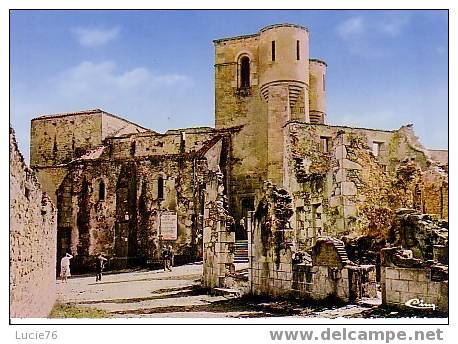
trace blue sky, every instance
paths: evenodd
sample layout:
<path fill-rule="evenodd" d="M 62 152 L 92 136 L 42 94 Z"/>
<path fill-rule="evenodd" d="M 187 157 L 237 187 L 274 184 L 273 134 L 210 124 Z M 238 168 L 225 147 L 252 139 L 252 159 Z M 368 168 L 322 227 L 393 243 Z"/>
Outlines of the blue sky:
<path fill-rule="evenodd" d="M 395 129 L 404 124 L 413 123 L 416 133 L 427 148 L 448 148 L 448 19 L 446 11 L 355 11 L 351 10 L 325 11 L 296 10 L 291 11 L 50 11 L 14 11 L 11 15 L 10 49 L 11 63 L 11 122 L 16 131 L 20 147 L 28 161 L 30 120 L 41 114 L 99 108 L 122 116 L 143 126 L 162 132 L 169 128 L 207 125 L 212 127 L 214 119 L 214 53 L 212 39 L 254 33 L 266 25 L 287 22 L 307 26 L 310 31 L 310 57 L 323 59 L 328 63 L 327 86 L 328 123 L 386 129 Z"/>

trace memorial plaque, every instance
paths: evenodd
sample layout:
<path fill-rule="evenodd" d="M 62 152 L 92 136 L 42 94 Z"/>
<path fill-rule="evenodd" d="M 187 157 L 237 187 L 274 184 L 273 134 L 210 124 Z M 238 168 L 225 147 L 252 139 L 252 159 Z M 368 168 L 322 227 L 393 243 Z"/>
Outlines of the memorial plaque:
<path fill-rule="evenodd" d="M 161 215 L 160 227 L 160 231 L 163 240 L 176 240 L 177 238 L 177 213 L 175 212 L 163 212 Z"/>

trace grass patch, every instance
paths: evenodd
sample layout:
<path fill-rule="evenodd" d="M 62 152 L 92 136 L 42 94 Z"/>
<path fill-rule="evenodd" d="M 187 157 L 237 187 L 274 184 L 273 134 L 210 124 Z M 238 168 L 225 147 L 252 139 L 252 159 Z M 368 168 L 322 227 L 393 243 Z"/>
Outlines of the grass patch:
<path fill-rule="evenodd" d="M 96 308 L 79 306 L 71 304 L 56 304 L 53 308 L 48 318 L 107 318 L 111 317 L 111 314 L 103 310 L 97 309 Z"/>

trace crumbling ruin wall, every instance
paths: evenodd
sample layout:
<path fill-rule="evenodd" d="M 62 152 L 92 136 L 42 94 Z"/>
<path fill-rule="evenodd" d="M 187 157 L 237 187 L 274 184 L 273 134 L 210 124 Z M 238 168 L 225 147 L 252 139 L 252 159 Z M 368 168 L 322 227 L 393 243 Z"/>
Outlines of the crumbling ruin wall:
<path fill-rule="evenodd" d="M 110 137 L 105 140 L 105 144 L 108 148 L 111 158 L 115 159 L 126 158 L 131 156 L 142 157 L 157 155 L 166 155 L 196 152 L 204 146 L 208 141 L 217 136 L 217 132 L 211 128 L 187 128 L 178 130 L 169 130 L 164 134 L 160 134 L 153 132 L 148 132 L 122 135 L 117 137 Z"/>
<path fill-rule="evenodd" d="M 292 199 L 286 190 L 279 188 L 269 182 L 265 182 L 263 189 L 257 195 L 257 206 L 249 225 L 248 230 L 250 234 L 248 243 L 249 247 L 250 262 L 249 271 L 249 278 L 251 282 L 251 293 L 259 295 L 267 295 L 275 297 L 286 296 L 290 294 L 292 282 L 291 246 L 294 238 L 289 222 L 293 212 L 292 207 Z"/>
<path fill-rule="evenodd" d="M 208 188 L 206 192 L 206 203 L 203 222 L 203 276 L 202 283 L 205 288 L 226 287 L 232 287 L 232 282 L 231 274 L 235 273 L 234 258 L 235 233 L 233 230 L 234 221 L 227 210 L 227 198 L 224 193 L 223 174 L 219 171 L 213 171 L 213 176 L 209 181 Z"/>
<path fill-rule="evenodd" d="M 89 270 L 93 268 L 93 257 L 101 252 L 112 258 L 109 263 L 111 268 L 157 262 L 161 261 L 161 248 L 165 245 L 172 245 L 175 256 L 175 263 L 194 261 L 202 256 L 202 240 L 204 221 L 205 193 L 211 185 L 206 183 L 213 177 L 212 171 L 219 170 L 223 141 L 222 136 L 210 138 L 198 151 L 161 155 L 118 157 L 114 158 L 110 145 L 98 147 L 69 164 L 69 172 L 58 191 L 59 227 L 58 257 L 63 256 L 68 250 L 75 256 L 72 262 L 76 270 Z M 177 216 L 177 238 L 166 237 L 161 230 L 161 221 L 166 215 Z"/>
<path fill-rule="evenodd" d="M 417 140 L 410 125 L 395 131 L 384 131 L 336 126 L 314 125 L 293 121 L 287 124 L 285 176 L 284 185 L 292 193 L 295 212 L 291 221 L 299 247 L 305 249 L 312 246 L 318 236 L 324 235 L 357 237 L 364 236 L 379 240 L 386 240 L 396 209 L 403 207 L 420 209 L 426 206 L 434 213 L 448 214 L 448 188 L 446 167 L 439 165 L 428 157 L 428 153 Z"/>
<path fill-rule="evenodd" d="M 448 219 L 448 165 L 441 167 L 434 166 L 423 173 L 422 178 L 421 188 L 419 191 L 421 194 L 421 203 L 420 210 L 424 213 L 437 215 L 443 219 Z"/>
<path fill-rule="evenodd" d="M 68 172 L 66 164 L 82 156 L 88 151 L 100 146 L 107 136 L 116 136 L 121 134 L 143 132 L 147 130 L 126 120 L 97 109 L 80 112 L 41 116 L 32 120 L 31 125 L 30 152 L 30 166 L 36 171 L 38 180 L 42 186 L 43 191 L 47 193 L 54 203 L 57 204 L 57 197 L 56 192 Z"/>
<path fill-rule="evenodd" d="M 292 214 L 292 198 L 287 191 L 270 183 L 266 182 L 262 193 L 258 195 L 258 205 L 249 222 L 249 231 L 251 235 L 249 239 L 249 278 L 251 285 L 251 292 L 256 295 L 264 295 L 274 297 L 295 297 L 316 300 L 322 300 L 328 298 L 335 298 L 345 301 L 355 300 L 364 296 L 375 297 L 375 266 L 357 266 L 348 260 L 343 242 L 330 238 L 318 240 L 313 247 L 311 261 L 298 259 L 308 254 L 300 251 L 296 242 L 295 234 L 289 222 Z"/>
<path fill-rule="evenodd" d="M 33 171 L 26 165 L 22 156 L 18 149 L 13 130 L 10 127 L 10 316 L 23 318 L 28 317 L 46 317 L 51 310 L 56 299 L 55 286 L 56 266 L 55 268 L 56 228 L 57 220 L 55 208 L 50 199 L 42 191 Z"/>
<path fill-rule="evenodd" d="M 448 151 L 443 151 L 438 156 L 435 151 L 427 150 L 421 143 L 414 133 L 412 125 L 407 125 L 400 128 L 393 136 L 390 148 L 390 157 L 393 166 L 398 166 L 404 164 L 413 164 L 421 170 L 420 176 L 420 180 L 412 191 L 414 202 L 413 208 L 424 213 L 434 214 L 443 219 L 448 218 Z"/>
<path fill-rule="evenodd" d="M 448 266 L 440 264 L 427 262 L 413 258 L 408 257 L 409 252 L 406 252 L 398 248 L 387 248 L 381 250 L 381 258 L 382 266 L 381 273 L 382 303 L 388 306 L 405 309 L 410 307 L 416 309 L 417 312 L 432 312 L 437 311 L 444 312 L 448 312 L 449 307 L 448 302 L 449 286 L 448 279 Z"/>
<path fill-rule="evenodd" d="M 440 262 L 448 265 L 448 251 L 449 247 L 448 236 L 448 222 L 439 219 L 433 215 L 421 213 L 411 209 L 399 209 L 396 213 L 390 232 L 389 241 L 392 245 L 401 247 L 405 249 L 411 250 L 414 258 L 422 260 L 433 260 L 436 253 L 440 251 L 441 255 Z"/>
<path fill-rule="evenodd" d="M 63 164 L 67 163 L 74 159 L 79 157 L 89 150 L 101 145 L 104 139 L 109 136 L 115 136 L 119 135 L 120 131 L 133 133 L 146 131 L 146 129 L 129 121 L 105 112 L 99 109 L 85 111 L 41 116 L 32 120 L 31 124 L 30 161 L 31 167 L 42 166 L 49 166 Z"/>
<path fill-rule="evenodd" d="M 137 258 L 137 263 L 160 260 L 161 247 L 169 244 L 173 246 L 177 263 L 184 261 L 191 261 L 197 258 L 198 235 L 197 219 L 196 215 L 200 206 L 198 176 L 198 164 L 193 157 L 177 156 L 126 159 L 114 161 L 102 157 L 96 160 L 80 161 L 72 165 L 70 172 L 59 191 L 59 230 L 71 230 L 70 250 L 75 256 L 74 261 L 77 265 L 80 258 L 93 256 L 101 252 L 109 256 L 125 259 L 126 257 Z M 177 214 L 178 227 L 176 240 L 161 238 L 159 231 L 160 216 L 167 212 Z M 81 264 L 82 269 L 86 263 L 84 259 Z"/>
<path fill-rule="evenodd" d="M 295 244 L 287 241 L 280 243 L 278 248 L 280 255 L 276 258 L 275 249 L 267 249 L 263 256 L 259 249 L 260 241 L 259 237 L 260 233 L 259 228 L 254 228 L 253 240 L 250 244 L 253 253 L 250 257 L 249 278 L 251 285 L 251 292 L 256 295 L 262 295 L 277 298 L 290 297 L 315 301 L 336 299 L 345 302 L 358 300 L 364 297 L 376 298 L 376 283 L 375 266 L 371 265 L 363 266 L 358 266 L 349 261 L 342 242 L 333 238 L 319 239 L 315 244 L 310 260 L 297 259 L 308 255 L 305 253 L 297 251 Z M 255 227 L 258 220 L 255 213 L 253 223 Z M 282 233 L 285 237 L 289 235 Z"/>
<path fill-rule="evenodd" d="M 315 126 L 305 127 L 291 124 L 288 131 L 288 141 L 287 146 L 288 158 L 286 166 L 287 171 L 285 174 L 287 188 L 292 192 L 295 212 L 291 221 L 293 227 L 296 231 L 295 234 L 299 248 L 304 249 L 312 246 L 316 242 L 316 238 L 332 231 L 328 225 L 330 215 L 329 212 L 329 197 L 331 186 L 331 181 L 327 173 L 331 168 L 331 152 L 321 146 L 320 137 L 322 133 L 320 132 L 321 126 Z"/>

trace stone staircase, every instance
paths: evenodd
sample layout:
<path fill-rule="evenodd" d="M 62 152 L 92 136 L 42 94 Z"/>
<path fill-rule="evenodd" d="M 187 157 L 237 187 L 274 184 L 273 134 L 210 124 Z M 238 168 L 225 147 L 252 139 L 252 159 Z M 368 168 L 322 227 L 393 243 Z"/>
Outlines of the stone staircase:
<path fill-rule="evenodd" d="M 248 241 L 246 240 L 236 240 L 235 242 L 234 263 L 246 263 L 249 261 L 248 258 Z"/>
<path fill-rule="evenodd" d="M 334 242 L 335 247 L 341 260 L 344 265 L 350 262 L 344 244 L 341 242 Z"/>

